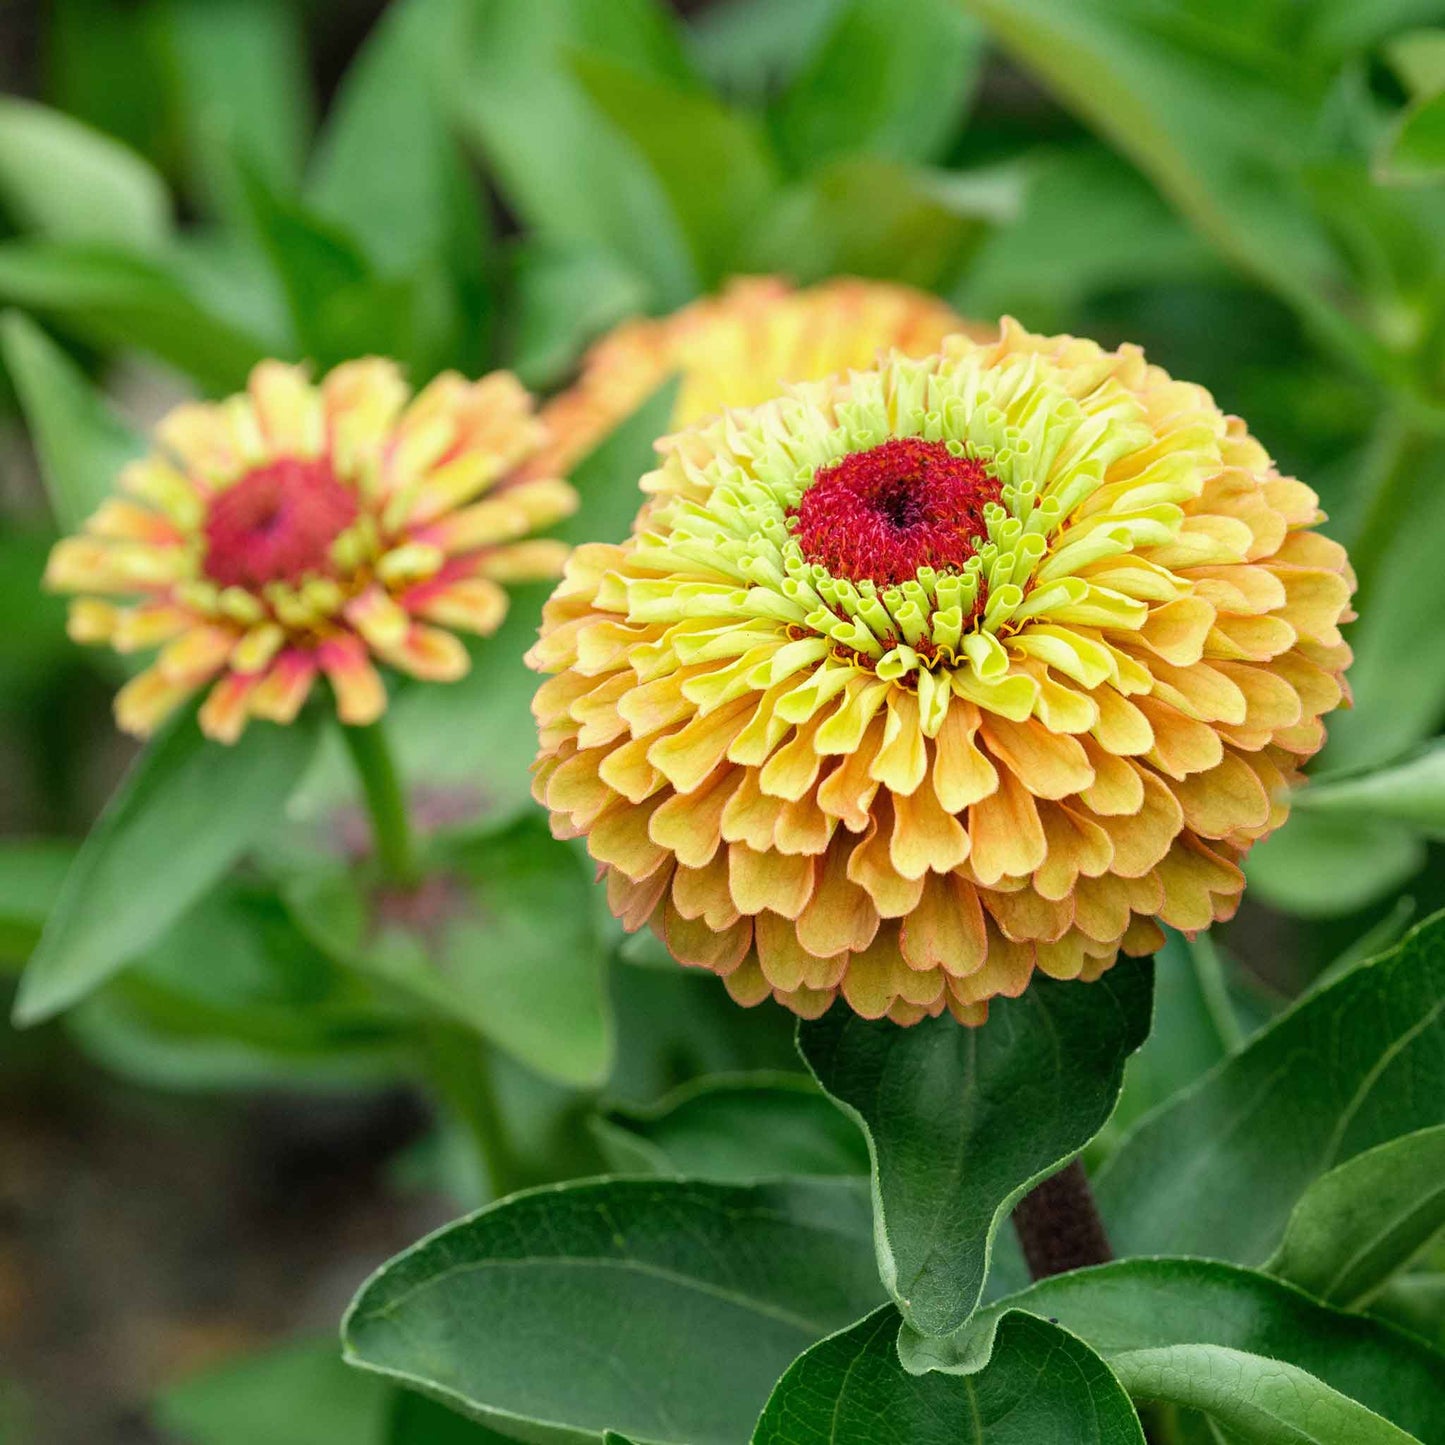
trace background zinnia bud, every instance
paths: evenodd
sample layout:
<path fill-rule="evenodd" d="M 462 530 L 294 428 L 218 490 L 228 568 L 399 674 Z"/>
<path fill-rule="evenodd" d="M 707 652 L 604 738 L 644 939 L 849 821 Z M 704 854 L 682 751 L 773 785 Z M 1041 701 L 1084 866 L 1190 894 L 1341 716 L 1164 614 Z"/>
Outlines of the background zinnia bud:
<path fill-rule="evenodd" d="M 385 709 L 386 694 L 376 660 L 423 679 L 451 681 L 468 671 L 468 653 L 452 629 L 489 635 L 508 609 L 502 582 L 555 577 L 567 550 L 560 542 L 522 539 L 573 511 L 576 497 L 565 481 L 515 473 L 546 435 L 525 389 L 507 372 L 473 382 L 445 373 L 413 398 L 395 363 L 367 358 L 343 364 L 314 386 L 301 368 L 265 361 L 253 371 L 246 393 L 216 404 L 186 403 L 158 425 L 159 451 L 121 473 L 122 496 L 108 500 L 87 523 L 83 535 L 62 540 L 52 553 L 45 580 L 54 589 L 84 594 L 72 603 L 71 636 L 126 652 L 161 647 L 157 661 L 122 688 L 114 705 L 122 728 L 146 736 L 185 698 L 209 686 L 199 721 L 208 736 L 234 742 L 252 716 L 289 723 L 305 702 L 319 673 L 329 678 L 343 723 L 369 724 Z M 119 607 L 93 594 L 125 598 Z"/>
<path fill-rule="evenodd" d="M 560 836 L 583 836 L 606 874 L 610 906 L 630 929 L 650 923 L 679 961 L 717 971 L 740 1003 L 774 997 L 802 1015 L 818 1015 L 840 993 L 858 1013 L 909 1023 L 947 1008 L 963 1022 L 982 1021 L 990 996 L 1022 992 L 1036 967 L 1055 978 L 1097 978 L 1119 955 L 1155 949 L 1161 921 L 1191 933 L 1233 913 L 1243 888 L 1240 858 L 1284 819 L 1283 792 L 1323 741 L 1322 715 L 1342 701 L 1351 574 L 1342 548 L 1311 529 L 1322 519 L 1314 492 L 1279 472 L 1239 420 L 1224 416 L 1202 388 L 1173 380 L 1130 345 L 1108 353 L 1090 341 L 1031 335 L 1007 320 L 996 343 L 951 338 L 941 354 L 790 389 L 785 397 L 672 436 L 632 539 L 577 550 L 549 607 L 532 663 L 552 676 L 535 698 L 542 743 L 534 788 Z"/>
<path fill-rule="evenodd" d="M 895 347 L 911 356 L 932 353 L 947 335 L 964 332 L 987 338 L 994 328 L 972 327 L 936 297 L 900 284 L 844 277 L 799 290 L 774 277 L 739 277 L 717 295 L 704 297 L 665 317 L 632 319 L 618 326 L 589 350 L 577 381 L 542 408 L 552 441 L 528 468 L 563 475 L 673 374 L 681 380 L 671 423 L 673 429 L 691 426 L 726 407 L 750 407 L 776 396 L 786 382 L 815 380 L 853 368 L 871 366 L 880 351 Z"/>

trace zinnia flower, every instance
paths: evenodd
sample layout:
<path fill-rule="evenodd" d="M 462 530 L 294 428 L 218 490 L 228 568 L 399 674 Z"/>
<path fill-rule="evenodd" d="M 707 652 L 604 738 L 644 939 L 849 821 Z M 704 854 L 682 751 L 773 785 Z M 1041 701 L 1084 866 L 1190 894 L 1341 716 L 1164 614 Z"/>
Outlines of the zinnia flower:
<path fill-rule="evenodd" d="M 1310 529 L 1322 518 L 1313 491 L 1277 472 L 1263 448 L 1201 388 L 1173 380 L 1130 345 L 1111 353 L 1086 340 L 1032 335 L 1006 320 L 995 343 L 953 338 L 931 359 L 886 358 L 877 369 L 806 386 L 670 438 L 630 541 L 579 548 L 547 609 L 533 664 L 551 674 L 534 701 L 543 745 L 534 785 L 561 836 L 585 835 L 624 925 L 652 924 L 678 961 L 714 970 L 745 1005 L 772 996 L 805 1017 L 821 1013 L 839 993 L 857 1013 L 909 1023 L 947 1008 L 964 1023 L 981 1022 L 991 996 L 1021 993 L 1036 968 L 1055 978 L 1097 978 L 1122 951 L 1144 955 L 1161 942 L 1156 919 L 1191 933 L 1233 913 L 1243 888 L 1240 857 L 1285 818 L 1282 795 L 1323 740 L 1322 716 L 1342 700 L 1351 573 L 1341 547 Z"/>
<path fill-rule="evenodd" d="M 532 465 L 555 475 L 564 475 L 672 375 L 680 375 L 680 388 L 669 429 L 688 427 L 725 408 L 753 406 L 777 395 L 785 382 L 816 380 L 856 367 L 871 366 L 880 351 L 895 347 L 912 356 L 933 353 L 947 335 L 972 329 L 937 298 L 902 285 L 843 277 L 797 291 L 777 277 L 735 278 L 719 295 L 705 297 L 664 318 L 626 321 L 590 349 L 576 383 L 546 404 L 542 413 L 554 440 Z"/>
<path fill-rule="evenodd" d="M 71 605 L 70 632 L 77 641 L 110 644 L 122 652 L 160 646 L 158 659 L 120 690 L 114 707 L 121 728 L 146 736 L 183 700 L 209 686 L 198 719 L 208 736 L 234 742 L 251 716 L 289 723 L 305 702 L 319 673 L 329 679 L 343 723 L 368 724 L 384 710 L 387 693 L 373 658 L 420 679 L 452 681 L 468 670 L 469 654 L 450 628 L 486 635 L 498 627 L 508 607 L 502 582 L 557 576 L 567 549 L 557 541 L 519 539 L 573 511 L 576 496 L 563 480 L 514 475 L 545 437 L 529 395 L 512 376 L 499 372 L 474 383 L 447 373 L 413 397 L 394 363 L 370 358 L 343 364 L 314 386 L 301 368 L 265 361 L 254 370 L 246 393 L 217 404 L 188 403 L 171 412 L 156 429 L 161 451 L 126 467 L 119 480 L 124 496 L 107 499 L 78 536 L 61 540 L 52 553 L 45 580 L 55 589 L 84 594 Z"/>

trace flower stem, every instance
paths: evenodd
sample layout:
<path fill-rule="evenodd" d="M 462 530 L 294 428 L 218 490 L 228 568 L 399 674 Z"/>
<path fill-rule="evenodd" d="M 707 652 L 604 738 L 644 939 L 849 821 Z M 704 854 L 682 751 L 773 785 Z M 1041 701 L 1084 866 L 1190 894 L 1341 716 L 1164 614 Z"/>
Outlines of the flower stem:
<path fill-rule="evenodd" d="M 389 744 L 380 721 L 361 727 L 343 726 L 342 731 L 362 785 L 371 824 L 376 855 L 387 881 L 401 887 L 413 887 L 421 876 L 404 792 Z"/>
<path fill-rule="evenodd" d="M 441 1026 L 429 1032 L 424 1044 L 428 1077 L 441 1101 L 463 1127 L 474 1148 L 478 1163 L 494 1199 L 514 1192 L 526 1183 L 498 1100 L 490 1046 L 486 1041 L 463 1029 Z"/>
<path fill-rule="evenodd" d="M 1033 1280 L 1112 1260 L 1113 1254 L 1082 1163 L 1076 1159 L 1060 1171 L 1038 1185 L 1016 1205 L 1011 1217 Z"/>

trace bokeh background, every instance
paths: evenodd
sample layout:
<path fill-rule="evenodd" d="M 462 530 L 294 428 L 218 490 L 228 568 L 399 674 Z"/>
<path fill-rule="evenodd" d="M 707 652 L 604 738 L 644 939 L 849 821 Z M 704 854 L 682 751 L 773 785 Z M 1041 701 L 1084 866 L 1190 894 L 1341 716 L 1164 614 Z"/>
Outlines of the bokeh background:
<path fill-rule="evenodd" d="M 1137 343 L 1174 374 L 1201 382 L 1321 497 L 1363 573 L 1356 711 L 1336 724 L 1323 768 L 1337 773 L 1386 765 L 1432 738 L 1445 710 L 1445 149 L 1427 114 L 1445 82 L 1445 6 L 1422 0 L 1019 0 L 698 0 L 294 0 L 0 0 L 0 306 L 26 312 L 138 426 L 189 392 L 230 389 L 262 353 L 331 362 L 373 350 L 400 356 L 416 376 L 508 364 L 541 391 L 564 384 L 587 343 L 630 314 L 668 312 L 737 274 L 779 273 L 804 284 L 838 272 L 900 280 L 939 293 L 965 315 Z M 368 1392 L 304 1341 L 325 1340 L 364 1274 L 472 1198 L 433 1113 L 385 1047 L 287 1046 L 173 1014 L 190 959 L 171 956 L 110 985 L 68 1020 L 0 1037 L 0 1439 L 11 1445 L 321 1441 L 319 1419 L 358 1445 L 384 1442 Z M 55 527 L 11 376 L 0 371 L 0 998 L 8 997 L 69 857 L 133 754 L 108 716 L 114 673 L 66 641 L 61 605 L 37 587 Z M 1370 804 L 1302 812 L 1253 862 L 1249 903 L 1218 939 L 1235 1008 L 1258 1023 L 1342 955 L 1385 942 L 1445 899 L 1445 872 L 1428 817 Z M 703 1069 L 791 1065 L 784 1019 L 735 1016 L 711 984 L 613 960 L 608 981 L 620 1040 L 608 1097 L 643 1102 Z M 600 1166 L 577 1100 L 512 1070 L 502 1081 L 547 1178 Z M 303 1343 L 263 1369 L 284 1384 L 275 1416 L 247 1414 L 267 1393 L 236 1359 L 283 1340 Z M 36 130 L 32 101 L 72 118 L 85 131 Z"/>

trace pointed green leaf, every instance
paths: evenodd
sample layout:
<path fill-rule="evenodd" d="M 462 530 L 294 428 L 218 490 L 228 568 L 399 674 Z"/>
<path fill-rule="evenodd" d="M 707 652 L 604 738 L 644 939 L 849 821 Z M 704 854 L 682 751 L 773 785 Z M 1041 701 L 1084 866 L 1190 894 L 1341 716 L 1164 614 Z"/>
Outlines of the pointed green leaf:
<path fill-rule="evenodd" d="M 1106 1164 L 1097 1180 L 1099 1199 L 1116 1249 L 1127 1254 L 1191 1253 L 1258 1265 L 1274 1253 L 1297 1200 L 1318 1176 L 1371 1147 L 1407 1132 L 1445 1123 L 1445 914 L 1415 928 L 1392 952 L 1355 968 L 1307 997 L 1171 1104 L 1147 1117 Z"/>
<path fill-rule="evenodd" d="M 752 1445 L 1043 1445 L 1043 1441 L 1079 1445 L 1143 1445 L 1144 1437 L 1130 1400 L 1106 1364 L 1077 1338 L 1048 1322 L 1015 1312 L 1001 1326 L 990 1363 L 971 1379 L 936 1373 L 914 1379 L 900 1368 L 895 1345 L 900 1316 L 889 1305 L 848 1330 L 816 1344 L 796 1361 L 775 1388 L 752 1438 Z"/>
<path fill-rule="evenodd" d="M 1222 1351 L 1236 1359 L 1242 1400 L 1276 1363 L 1315 1381 L 1434 1445 L 1445 1417 L 1445 1361 L 1423 1343 L 1380 1322 L 1327 1307 L 1272 1277 L 1213 1260 L 1129 1259 L 1046 1279 L 989 1307 L 950 1340 L 927 1339 L 905 1328 L 898 1343 L 905 1368 L 921 1374 L 934 1370 L 970 1375 L 990 1359 L 995 1328 L 1018 1309 L 1056 1322 L 1079 1336 L 1116 1370 L 1137 1398 L 1155 1398 L 1206 1409 L 1206 1405 L 1183 1394 L 1157 1394 L 1135 1386 L 1122 1363 L 1133 1354 L 1174 1349 L 1207 1351 L 1208 1371 L 1218 1370 Z"/>
<path fill-rule="evenodd" d="M 121 467 L 144 452 L 144 440 L 124 424 L 66 354 L 33 321 L 13 311 L 0 318 L 0 348 L 22 404 L 56 521 L 64 532 L 75 532 L 115 488 Z"/>
<path fill-rule="evenodd" d="M 1445 179 L 1445 93 L 1437 93 L 1415 103 L 1405 113 L 1376 160 L 1377 177 L 1388 184 L 1430 184 Z"/>
<path fill-rule="evenodd" d="M 601 117 L 571 70 L 570 60 L 579 48 L 603 55 L 640 73 L 686 83 L 686 71 L 675 32 L 675 20 L 657 0 L 536 0 L 524 5 L 492 2 L 482 7 L 466 76 L 457 96 L 458 120 L 466 136 L 478 146 L 508 203 L 537 235 L 552 242 L 592 244 L 615 256 L 654 290 L 657 304 L 681 306 L 697 289 L 697 276 L 678 220 L 645 160 Z"/>
<path fill-rule="evenodd" d="M 1350 1308 L 1360 1307 L 1445 1227 L 1445 1125 L 1401 1136 L 1358 1155 L 1314 1181 L 1294 1207 L 1282 1243 L 1266 1267 L 1317 1297 Z"/>
<path fill-rule="evenodd" d="M 849 0 L 804 68 L 776 104 L 774 129 L 781 150 L 792 166 L 804 173 L 829 160 L 859 152 L 903 162 L 939 162 L 959 126 L 977 74 L 982 48 L 982 30 L 964 14 L 956 0 L 916 0 L 904 18 L 893 0 Z"/>
<path fill-rule="evenodd" d="M 244 213 L 236 170 L 237 157 L 253 167 L 273 185 L 288 189 L 298 183 L 311 128 L 313 104 L 301 9 L 288 0 L 160 0 L 153 23 L 159 50 L 166 62 L 190 180 L 202 203 L 235 220 Z"/>
<path fill-rule="evenodd" d="M 862 1125 L 873 1163 L 876 1246 L 881 1276 L 909 1323 L 926 1334 L 946 1334 L 960 1327 L 976 1307 L 987 1275 L 993 1236 L 1015 1201 L 1034 1184 L 1077 1154 L 1104 1125 L 1119 1096 L 1125 1061 L 1147 1036 L 1151 1011 L 1153 967 L 1150 961 L 1123 960 L 1096 982 L 1087 984 L 1035 979 L 1019 999 L 993 999 L 986 1025 L 963 1029 L 947 1015 L 906 1028 L 860 1018 L 842 1005 L 799 1025 L 799 1048 L 822 1086 Z"/>
<path fill-rule="evenodd" d="M 319 217 L 335 224 L 356 241 L 379 275 L 405 280 L 410 288 L 413 317 L 407 355 L 420 380 L 449 365 L 473 372 L 482 368 L 487 339 L 485 290 L 487 237 L 479 192 L 450 123 L 459 72 L 472 35 L 473 7 L 455 0 L 410 0 L 387 9 L 348 74 L 319 142 L 305 197 Z"/>
<path fill-rule="evenodd" d="M 19 227 L 58 242 L 111 245 L 125 250 L 148 251 L 161 246 L 170 230 L 170 199 L 162 178 L 142 157 L 119 142 L 66 115 L 31 102 L 0 97 L 0 205 Z"/>
<path fill-rule="evenodd" d="M 690 1182 L 617 1180 L 577 1184 L 525 1193 L 448 1227 L 391 1261 L 363 1288 L 342 1325 L 348 1361 L 429 1394 L 518 1439 L 595 1443 L 611 1428 L 645 1445 L 736 1445 L 747 1436 L 774 1383 L 800 1351 L 874 1307 L 881 1296 L 868 1246 L 869 1212 L 866 1191 L 849 1181 L 795 1181 L 744 1188 Z"/>
<path fill-rule="evenodd" d="M 1421 1445 L 1416 1438 L 1291 1364 L 1213 1346 L 1192 1344 L 1120 1354 L 1111 1360 L 1116 1376 L 1133 1397 L 1200 1411 L 1242 1445 Z"/>
<path fill-rule="evenodd" d="M 206 389 L 224 393 L 240 389 L 253 365 L 273 349 L 257 335 L 237 327 L 196 298 L 174 274 L 149 259 L 110 249 L 17 241 L 0 243 L 0 300 L 53 317 L 70 330 L 106 348 L 143 350 L 187 373 Z"/>
<path fill-rule="evenodd" d="M 232 747 L 204 739 L 189 708 L 154 739 L 132 768 L 78 853 L 19 987 L 13 1015 L 19 1024 L 33 1024 L 73 1004 L 161 937 L 172 923 L 228 870 L 274 821 L 313 755 L 317 738 L 316 718 L 307 715 L 289 728 L 256 723 Z"/>
<path fill-rule="evenodd" d="M 1373 771 L 1340 777 L 1321 775 L 1293 793 L 1292 806 L 1311 812 L 1405 822 L 1434 833 L 1445 833 L 1445 741 L 1433 742 L 1405 760 Z"/>
<path fill-rule="evenodd" d="M 621 130 L 646 159 L 680 223 L 705 286 L 717 285 L 736 265 L 738 245 L 751 219 L 766 206 L 780 184 L 776 163 L 760 128 L 748 116 L 730 109 L 710 95 L 643 75 L 599 55 L 578 55 L 573 66 L 588 95 L 610 121 Z"/>

